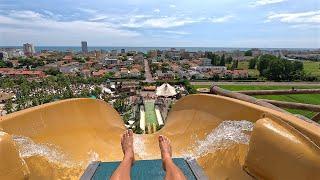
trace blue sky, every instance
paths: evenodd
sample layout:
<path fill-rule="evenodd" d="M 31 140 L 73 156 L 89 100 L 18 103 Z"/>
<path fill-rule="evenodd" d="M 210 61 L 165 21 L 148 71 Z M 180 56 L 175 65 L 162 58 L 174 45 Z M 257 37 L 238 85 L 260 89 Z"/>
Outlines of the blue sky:
<path fill-rule="evenodd" d="M 60 45 L 65 46 L 80 46 L 80 41 L 87 40 L 89 46 L 157 46 L 206 47 L 246 47 L 275 48 L 279 47 L 298 48 L 320 48 L 320 4 L 318 0 L 209 0 L 115 0 L 4 0 L 0 1 L 0 45 L 5 46 L 20 45 L 27 42 L 40 46 Z"/>

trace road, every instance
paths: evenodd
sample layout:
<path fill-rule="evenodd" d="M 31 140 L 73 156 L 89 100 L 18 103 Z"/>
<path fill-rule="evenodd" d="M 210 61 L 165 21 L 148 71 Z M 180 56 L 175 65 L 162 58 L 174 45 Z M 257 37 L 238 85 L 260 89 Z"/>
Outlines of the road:
<path fill-rule="evenodd" d="M 275 86 L 320 86 L 320 82 L 219 82 L 207 81 L 205 82 L 191 82 L 192 85 L 213 85 L 211 84 L 220 85 L 258 85 Z"/>
<path fill-rule="evenodd" d="M 150 67 L 147 59 L 144 59 L 145 72 L 145 76 L 146 80 L 144 81 L 149 82 L 154 82 L 154 80 L 150 71 Z"/>

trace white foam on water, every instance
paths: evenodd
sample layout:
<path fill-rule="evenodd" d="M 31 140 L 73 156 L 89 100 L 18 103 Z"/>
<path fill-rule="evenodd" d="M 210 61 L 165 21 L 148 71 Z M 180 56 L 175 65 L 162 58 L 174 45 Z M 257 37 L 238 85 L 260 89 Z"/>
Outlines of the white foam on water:
<path fill-rule="evenodd" d="M 220 123 L 219 126 L 214 129 L 202 140 L 200 140 L 196 137 L 193 139 L 197 139 L 192 147 L 188 149 L 186 153 L 184 155 L 185 158 L 190 159 L 196 159 L 200 157 L 202 157 L 217 150 L 221 149 L 225 149 L 235 144 L 248 144 L 250 139 L 250 136 L 244 133 L 244 131 L 252 131 L 253 129 L 253 123 L 245 120 L 237 121 L 231 121 L 227 120 Z"/>
<path fill-rule="evenodd" d="M 147 152 L 144 139 L 142 136 L 138 135 L 134 135 L 133 141 L 133 145 L 135 154 L 137 154 L 140 158 L 145 159 L 150 159 L 151 157 L 151 155 L 147 153 Z"/>
<path fill-rule="evenodd" d="M 36 143 L 31 139 L 28 137 L 14 135 L 13 138 L 14 141 L 18 147 L 19 153 L 21 158 L 27 158 L 35 156 L 38 156 L 46 158 L 50 163 L 55 163 L 63 165 L 67 167 L 71 167 L 76 166 L 78 165 L 76 164 L 69 159 L 58 147 L 51 144 L 43 143 Z"/>
<path fill-rule="evenodd" d="M 101 158 L 99 158 L 99 154 L 96 152 L 92 150 L 91 149 L 88 153 L 88 158 L 89 156 L 88 163 L 95 161 L 97 161 Z"/>

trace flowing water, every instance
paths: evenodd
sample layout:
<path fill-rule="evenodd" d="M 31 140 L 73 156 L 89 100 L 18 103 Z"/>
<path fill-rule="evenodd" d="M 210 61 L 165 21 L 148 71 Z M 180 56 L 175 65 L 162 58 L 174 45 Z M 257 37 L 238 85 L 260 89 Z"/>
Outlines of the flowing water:
<path fill-rule="evenodd" d="M 224 121 L 220 123 L 217 127 L 207 134 L 205 138 L 200 139 L 195 136 L 193 137 L 194 143 L 183 153 L 183 157 L 187 159 L 193 158 L 197 159 L 205 156 L 209 153 L 212 153 L 218 150 L 226 149 L 233 145 L 242 144 L 246 145 L 249 143 L 250 135 L 249 135 L 253 128 L 253 123 L 248 121 L 242 120 L 240 121 Z M 45 159 L 51 164 L 55 166 L 59 165 L 59 167 L 63 166 L 68 169 L 76 168 L 80 170 L 75 172 L 81 173 L 86 166 L 92 161 L 100 160 L 99 154 L 92 150 L 88 152 L 88 157 L 86 162 L 75 162 L 70 159 L 58 146 L 52 144 L 42 143 L 36 143 L 31 139 L 27 137 L 14 135 L 13 138 L 18 148 L 20 156 L 24 159 L 35 157 L 40 157 Z M 134 149 L 136 153 L 139 158 L 144 159 L 150 159 L 150 157 L 154 157 L 154 155 L 149 153 L 146 145 L 144 137 L 140 135 L 134 135 Z"/>
<path fill-rule="evenodd" d="M 250 136 L 245 132 L 251 132 L 253 128 L 253 123 L 245 120 L 240 121 L 224 121 L 220 123 L 218 127 L 214 129 L 207 135 L 205 139 L 199 140 L 196 136 L 194 143 L 187 151 L 184 155 L 185 158 L 189 159 L 189 158 L 193 159 L 193 158 L 197 159 L 211 153 L 215 152 L 216 150 L 225 149 L 235 144 L 249 144 Z"/>
<path fill-rule="evenodd" d="M 69 159 L 57 146 L 51 144 L 43 143 L 36 143 L 31 139 L 27 137 L 14 135 L 13 139 L 15 143 L 18 147 L 20 157 L 24 159 L 36 156 L 41 157 L 42 157 L 48 160 L 48 162 L 53 163 L 65 165 L 67 167 L 71 167 L 77 165 Z"/>

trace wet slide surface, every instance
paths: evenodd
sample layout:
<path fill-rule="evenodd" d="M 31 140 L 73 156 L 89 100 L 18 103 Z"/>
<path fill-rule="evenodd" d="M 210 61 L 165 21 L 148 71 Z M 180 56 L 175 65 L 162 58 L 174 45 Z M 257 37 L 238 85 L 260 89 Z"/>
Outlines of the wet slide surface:
<path fill-rule="evenodd" d="M 5 145 L 12 140 L 15 145 L 20 157 L 27 166 L 27 170 L 20 168 L 23 172 L 23 176 L 32 179 L 78 179 L 91 161 L 101 161 L 105 162 L 120 161 L 123 157 L 120 144 L 120 137 L 125 129 L 122 119 L 116 111 L 109 105 L 102 101 L 91 99 L 71 99 L 48 104 L 11 114 L 1 118 L 0 129 L 5 134 L 1 137 L 8 137 L 6 141 L 0 138 L 0 147 Z M 248 152 L 250 138 L 255 122 L 262 117 L 266 109 L 250 104 L 237 101 L 232 102 L 227 98 L 208 95 L 192 95 L 181 99 L 174 106 L 168 116 L 165 126 L 159 131 L 153 134 L 134 135 L 134 142 L 135 156 L 137 160 L 160 159 L 160 153 L 157 138 L 160 133 L 171 139 L 174 157 L 195 158 L 210 179 L 253 179 L 242 169 Z M 19 170 L 7 164 L 5 168 L 0 165 L 0 177 L 18 177 Z M 14 154 L 10 148 L 10 157 L 4 157 L 6 153 L 0 154 L 0 158 L 6 158 L 13 162 Z M 316 136 L 318 134 L 310 134 Z"/>

